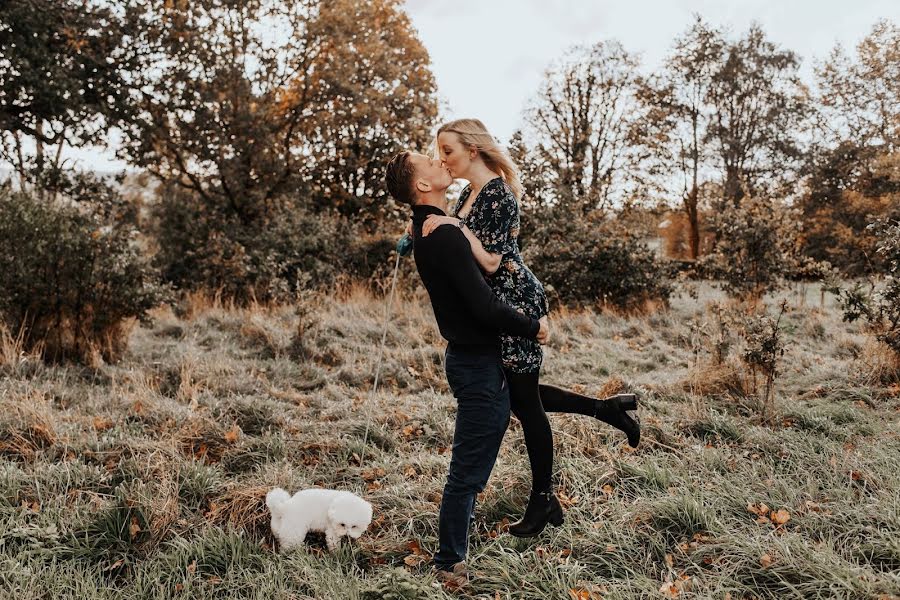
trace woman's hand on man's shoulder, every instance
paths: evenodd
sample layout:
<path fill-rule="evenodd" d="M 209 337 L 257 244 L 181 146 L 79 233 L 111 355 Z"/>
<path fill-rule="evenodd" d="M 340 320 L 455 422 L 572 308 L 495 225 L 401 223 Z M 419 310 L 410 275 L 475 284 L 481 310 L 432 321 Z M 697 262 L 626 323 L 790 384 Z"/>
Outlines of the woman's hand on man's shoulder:
<path fill-rule="evenodd" d="M 422 232 L 422 236 L 426 237 L 437 228 L 443 225 L 451 225 L 459 227 L 460 221 L 459 219 L 447 216 L 437 215 L 429 215 L 423 223 Z"/>

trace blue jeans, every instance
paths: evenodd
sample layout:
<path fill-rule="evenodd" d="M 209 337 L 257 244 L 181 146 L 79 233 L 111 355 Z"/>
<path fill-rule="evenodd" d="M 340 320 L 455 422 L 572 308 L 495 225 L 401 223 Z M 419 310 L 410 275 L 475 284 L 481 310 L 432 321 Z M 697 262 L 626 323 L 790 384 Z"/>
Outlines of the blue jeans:
<path fill-rule="evenodd" d="M 510 420 L 510 401 L 509 390 L 504 378 L 499 351 L 496 355 L 478 354 L 451 350 L 449 346 L 444 358 L 448 382 L 458 404 L 450 467 L 443 493 L 439 516 L 439 551 L 434 557 L 435 566 L 446 570 L 466 558 L 470 521 L 477 494 L 484 489 L 496 460 L 502 440 Z"/>

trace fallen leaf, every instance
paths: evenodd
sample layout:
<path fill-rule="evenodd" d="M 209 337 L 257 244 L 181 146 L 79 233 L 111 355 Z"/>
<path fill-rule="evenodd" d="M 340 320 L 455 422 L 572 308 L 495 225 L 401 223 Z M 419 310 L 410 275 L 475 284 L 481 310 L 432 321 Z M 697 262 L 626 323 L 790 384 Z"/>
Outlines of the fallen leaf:
<path fill-rule="evenodd" d="M 100 431 L 105 431 L 113 427 L 113 422 L 109 419 L 105 417 L 98 417 L 93 417 L 93 426 L 95 430 Z"/>
<path fill-rule="evenodd" d="M 605 586 L 579 582 L 580 587 L 570 589 L 570 598 L 571 596 L 571 592 L 574 591 L 579 594 L 578 598 L 586 600 L 603 600 L 602 594 L 608 592 L 608 588 Z"/>
<path fill-rule="evenodd" d="M 658 590 L 666 597 L 671 598 L 675 598 L 679 596 L 680 590 L 677 586 L 670 582 L 665 582 Z"/>
<path fill-rule="evenodd" d="M 420 425 L 416 424 L 406 425 L 402 430 L 402 435 L 407 438 L 411 438 L 418 437 L 423 435 L 424 431 Z"/>
<path fill-rule="evenodd" d="M 571 497 L 561 492 L 558 492 L 557 496 L 560 503 L 564 508 L 568 508 L 575 505 L 579 503 L 581 499 L 579 495 L 571 496 Z"/>
<path fill-rule="evenodd" d="M 208 453 L 208 447 L 205 442 L 201 442 L 197 448 L 194 452 L 195 457 L 199 459 L 205 458 Z"/>
<path fill-rule="evenodd" d="M 768 568 L 774 561 L 772 557 L 767 553 L 760 557 L 760 565 L 764 568 Z"/>
<path fill-rule="evenodd" d="M 136 516 L 132 516 L 130 521 L 129 530 L 131 539 L 134 539 L 141 530 L 140 524 Z"/>
<path fill-rule="evenodd" d="M 124 565 L 125 563 L 124 559 L 119 559 L 110 565 L 103 568 L 103 571 L 110 571 L 118 568 Z"/>
<path fill-rule="evenodd" d="M 240 427 L 235 423 L 232 428 L 227 432 L 225 433 L 224 438 L 226 442 L 232 444 L 236 442 L 239 438 L 241 431 Z"/>
<path fill-rule="evenodd" d="M 779 509 L 777 512 L 773 511 L 770 516 L 771 520 L 776 524 L 780 526 L 786 524 L 791 518 L 790 513 L 785 509 Z"/>
<path fill-rule="evenodd" d="M 425 562 L 425 558 L 422 556 L 412 554 L 404 557 L 404 563 L 409 566 L 414 567 L 419 565 Z"/>
<path fill-rule="evenodd" d="M 373 469 L 369 469 L 362 471 L 361 476 L 364 480 L 368 482 L 373 481 L 382 477 L 386 474 L 385 470 L 381 468 L 375 468 Z"/>

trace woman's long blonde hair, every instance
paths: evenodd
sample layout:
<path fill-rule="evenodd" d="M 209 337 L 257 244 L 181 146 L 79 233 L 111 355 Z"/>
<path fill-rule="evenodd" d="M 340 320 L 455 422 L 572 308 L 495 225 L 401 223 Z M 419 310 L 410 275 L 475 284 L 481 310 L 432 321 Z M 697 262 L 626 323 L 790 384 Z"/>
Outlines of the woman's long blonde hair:
<path fill-rule="evenodd" d="M 520 178 L 519 171 L 511 159 L 507 151 L 499 145 L 479 119 L 465 118 L 447 122 L 438 129 L 434 143 L 435 156 L 440 156 L 437 138 L 441 133 L 456 133 L 463 146 L 476 149 L 482 159 L 489 169 L 499 174 L 511 189 L 517 200 L 522 198 L 523 188 Z"/>

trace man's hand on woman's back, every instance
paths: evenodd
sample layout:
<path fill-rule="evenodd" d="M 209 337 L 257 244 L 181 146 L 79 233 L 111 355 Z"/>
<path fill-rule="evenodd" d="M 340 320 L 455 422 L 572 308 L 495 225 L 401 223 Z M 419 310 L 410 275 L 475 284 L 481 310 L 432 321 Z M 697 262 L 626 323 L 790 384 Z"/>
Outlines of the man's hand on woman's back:
<path fill-rule="evenodd" d="M 549 341 L 550 335 L 549 321 L 546 315 L 539 319 L 540 326 L 539 331 L 536 338 L 540 344 L 545 345 Z"/>

